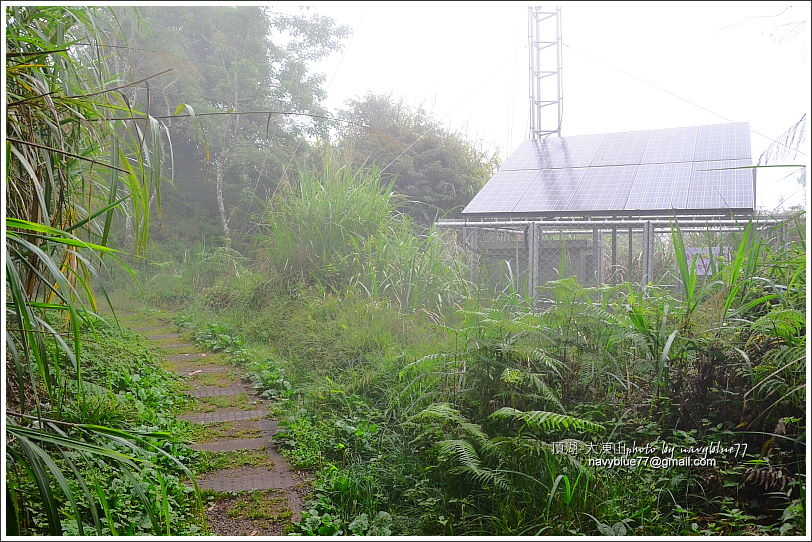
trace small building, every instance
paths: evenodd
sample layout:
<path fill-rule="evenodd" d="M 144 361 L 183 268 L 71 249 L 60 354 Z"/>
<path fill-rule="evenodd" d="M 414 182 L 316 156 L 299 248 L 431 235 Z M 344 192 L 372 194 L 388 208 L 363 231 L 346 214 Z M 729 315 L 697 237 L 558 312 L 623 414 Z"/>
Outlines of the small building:
<path fill-rule="evenodd" d="M 440 221 L 439 226 L 456 230 L 460 244 L 472 255 L 472 280 L 487 275 L 498 289 L 512 285 L 525 294 L 538 295 L 537 288 L 552 280 L 574 275 L 584 287 L 624 281 L 675 286 L 675 266 L 669 234 L 675 224 L 683 231 L 705 233 L 694 241 L 705 246 L 731 242 L 718 236 L 739 231 L 753 218 L 755 206 L 755 170 L 752 166 L 749 125 L 745 122 L 653 130 L 546 138 L 525 141 L 506 161 L 463 210 L 464 219 Z"/>

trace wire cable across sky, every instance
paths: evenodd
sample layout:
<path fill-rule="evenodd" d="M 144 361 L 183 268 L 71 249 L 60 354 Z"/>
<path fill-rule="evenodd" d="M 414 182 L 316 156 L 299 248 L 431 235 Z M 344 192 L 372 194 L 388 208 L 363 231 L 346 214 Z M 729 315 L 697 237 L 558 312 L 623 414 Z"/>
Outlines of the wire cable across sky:
<path fill-rule="evenodd" d="M 641 77 L 631 73 L 624 69 L 614 65 L 609 62 L 576 48 L 565 42 L 563 46 L 584 56 L 601 63 L 615 70 L 680 100 L 730 123 L 735 121 L 719 113 L 705 107 L 693 101 Z M 794 147 L 792 147 L 783 142 L 771 137 L 751 128 L 751 132 L 772 142 L 783 146 L 799 154 L 806 156 L 806 153 Z"/>

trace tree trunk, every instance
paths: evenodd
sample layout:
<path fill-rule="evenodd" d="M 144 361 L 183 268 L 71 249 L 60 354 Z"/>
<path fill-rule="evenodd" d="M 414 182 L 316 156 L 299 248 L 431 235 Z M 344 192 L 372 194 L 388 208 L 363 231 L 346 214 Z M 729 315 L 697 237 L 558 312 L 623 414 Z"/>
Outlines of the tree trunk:
<path fill-rule="evenodd" d="M 231 149 L 236 142 L 239 134 L 240 124 L 240 115 L 227 115 L 224 130 L 223 147 L 216 159 L 216 192 L 218 208 L 219 213 L 224 236 L 224 246 L 231 248 L 232 240 L 228 217 L 225 207 L 223 195 L 224 175 Z M 237 111 L 240 102 L 239 97 L 240 86 L 234 81 L 234 93 L 232 111 Z M 224 68 L 228 71 L 224 59 Z"/>
<path fill-rule="evenodd" d="M 228 222 L 228 217 L 225 208 L 223 196 L 223 182 L 225 166 L 228 156 L 230 148 L 230 144 L 226 142 L 226 146 L 217 161 L 216 168 L 216 191 L 217 201 L 224 237 L 224 243 L 227 248 L 231 248 L 231 234 Z"/>

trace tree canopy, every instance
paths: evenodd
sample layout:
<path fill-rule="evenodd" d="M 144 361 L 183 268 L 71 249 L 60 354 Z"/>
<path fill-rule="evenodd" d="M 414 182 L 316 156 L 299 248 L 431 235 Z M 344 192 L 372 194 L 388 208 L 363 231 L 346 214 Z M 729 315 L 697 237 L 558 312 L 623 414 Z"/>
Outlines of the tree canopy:
<path fill-rule="evenodd" d="M 190 117 L 173 119 L 168 122 L 175 163 L 174 179 L 176 190 L 168 196 L 167 206 L 189 216 L 195 214 L 198 223 L 201 209 L 211 218 L 217 217 L 224 238 L 228 243 L 235 221 L 239 230 L 254 198 L 274 189 L 293 161 L 307 158 L 313 138 L 326 135 L 328 129 L 320 118 L 327 115 L 319 103 L 324 97 L 323 75 L 309 72 L 309 64 L 338 49 L 350 30 L 323 16 L 279 14 L 260 6 L 222 7 L 160 7 L 140 7 L 124 24 L 127 32 L 128 65 L 138 78 L 171 70 L 138 90 L 131 100 L 147 111 L 161 109 L 163 115 L 184 114 Z"/>
<path fill-rule="evenodd" d="M 341 118 L 355 122 L 341 127 L 338 146 L 350 155 L 355 166 L 374 165 L 383 170 L 383 179 L 395 179 L 395 190 L 407 198 L 405 210 L 423 223 L 432 222 L 437 216 L 449 211 L 453 214 L 459 212 L 491 176 L 496 168 L 496 160 L 476 148 L 462 136 L 445 128 L 422 107 L 414 109 L 388 95 L 367 94 L 364 98 L 349 100 L 347 108 L 340 113 Z"/>

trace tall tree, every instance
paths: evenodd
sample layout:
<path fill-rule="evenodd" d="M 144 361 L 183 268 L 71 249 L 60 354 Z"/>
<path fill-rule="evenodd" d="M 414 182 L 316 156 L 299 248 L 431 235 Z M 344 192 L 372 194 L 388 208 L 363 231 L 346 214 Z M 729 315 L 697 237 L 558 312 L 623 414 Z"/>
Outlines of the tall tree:
<path fill-rule="evenodd" d="M 328 133 L 324 123 L 313 119 L 326 114 L 318 103 L 324 98 L 323 75 L 310 73 L 308 64 L 338 49 L 348 30 L 327 17 L 279 14 L 261 7 L 162 7 L 138 7 L 137 16 L 127 19 L 129 62 L 137 72 L 145 75 L 172 70 L 133 95 L 133 100 L 145 109 L 161 108 L 167 114 L 192 115 L 170 122 L 176 160 L 175 185 L 183 199 L 192 199 L 218 219 L 225 245 L 230 245 L 235 213 L 245 213 L 257 191 L 272 189 L 284 174 L 295 155 L 299 158 L 308 155 L 310 138 Z M 201 181 L 211 188 L 203 189 Z"/>
<path fill-rule="evenodd" d="M 341 117 L 354 123 L 341 126 L 338 146 L 351 155 L 354 165 L 374 165 L 383 169 L 383 178 L 395 179 L 395 190 L 408 199 L 403 209 L 423 223 L 429 223 L 445 212 L 458 213 L 495 171 L 496 162 L 460 135 L 446 129 L 421 107 L 413 109 L 387 95 L 368 94 L 363 98 L 350 100 L 347 108 L 340 113 Z"/>

